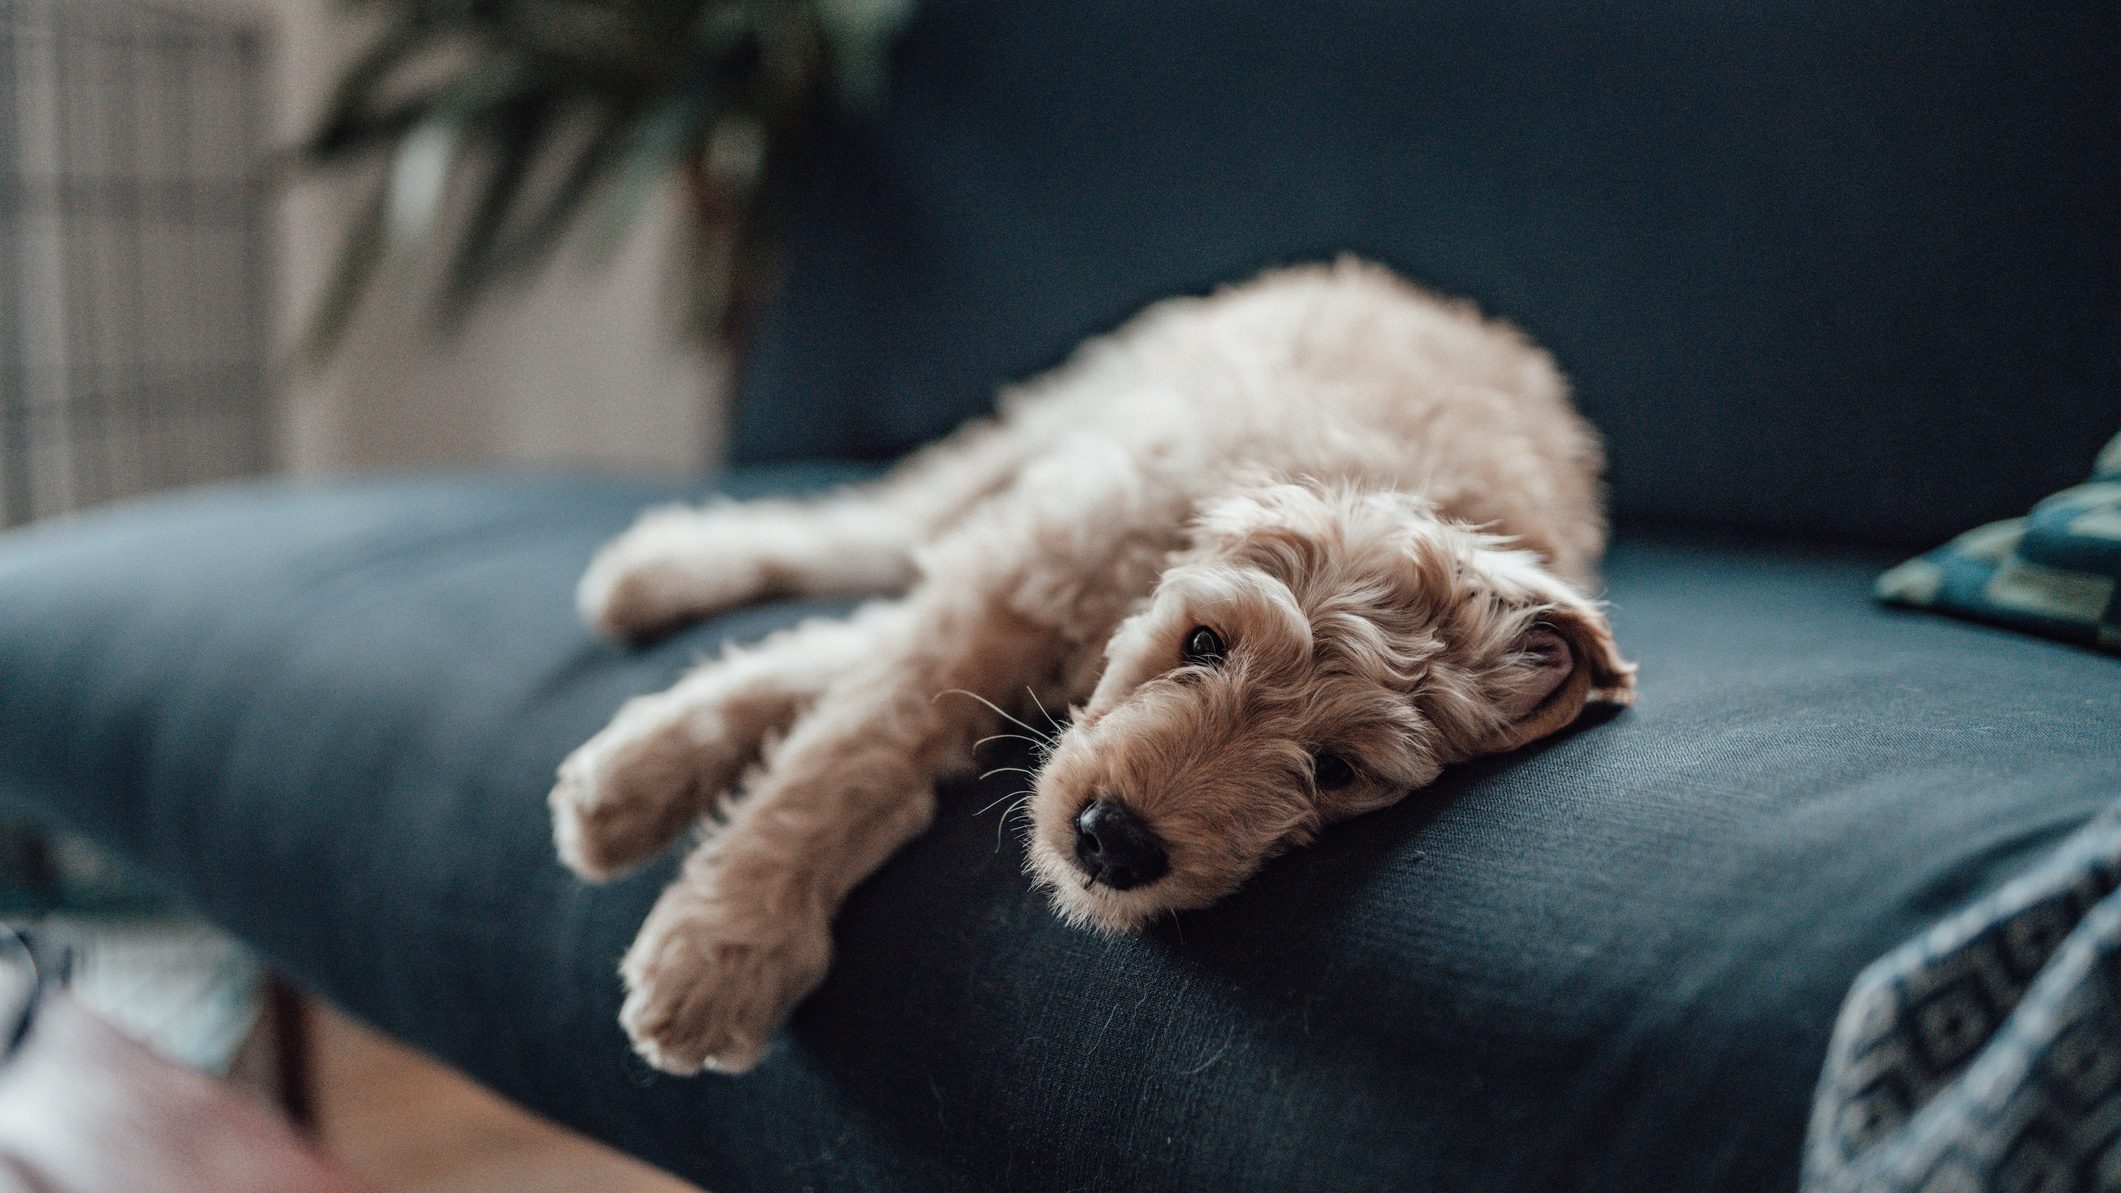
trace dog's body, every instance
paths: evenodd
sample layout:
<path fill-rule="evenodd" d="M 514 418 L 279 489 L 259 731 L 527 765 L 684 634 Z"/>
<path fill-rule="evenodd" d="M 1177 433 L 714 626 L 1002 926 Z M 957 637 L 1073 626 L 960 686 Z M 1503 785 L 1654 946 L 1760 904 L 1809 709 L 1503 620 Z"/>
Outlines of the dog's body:
<path fill-rule="evenodd" d="M 1072 708 L 1072 724 L 1046 744 L 1031 804 L 1028 865 L 1069 919 L 1112 930 L 1213 900 L 1323 823 L 1391 803 L 1454 761 L 1509 749 L 1568 725 L 1589 698 L 1626 702 L 1633 683 L 1597 608 L 1582 595 L 1604 544 L 1597 440 L 1572 410 L 1554 363 L 1511 328 L 1420 292 L 1378 267 L 1349 262 L 1279 271 L 1207 298 L 1165 301 L 1005 399 L 1002 414 L 917 455 L 878 483 L 815 500 L 653 511 L 595 560 L 581 585 L 584 616 L 609 633 L 633 638 L 771 593 L 905 593 L 840 621 L 808 622 L 705 666 L 667 692 L 637 699 L 564 763 L 552 799 L 560 855 L 583 876 L 601 879 L 726 813 L 658 903 L 625 961 L 625 1026 L 646 1059 L 671 1071 L 748 1069 L 775 1027 L 826 972 L 830 921 L 845 895 L 933 818 L 937 778 L 970 765 L 973 742 L 1002 723 L 998 706 Z"/>

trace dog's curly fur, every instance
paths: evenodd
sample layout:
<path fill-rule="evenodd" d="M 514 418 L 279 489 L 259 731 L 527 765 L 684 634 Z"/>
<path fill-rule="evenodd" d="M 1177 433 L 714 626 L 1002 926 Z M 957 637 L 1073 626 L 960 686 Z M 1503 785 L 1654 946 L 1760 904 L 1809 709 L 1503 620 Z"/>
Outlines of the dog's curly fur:
<path fill-rule="evenodd" d="M 904 593 L 841 620 L 810 621 L 708 664 L 666 692 L 637 699 L 563 763 L 551 800 L 559 855 L 585 878 L 602 879 L 646 857 L 692 825 L 709 826 L 626 955 L 623 1023 L 644 1058 L 671 1072 L 749 1069 L 790 1010 L 826 973 L 832 916 L 847 893 L 932 820 L 937 778 L 967 767 L 975 740 L 1003 726 L 1002 707 L 1069 706 L 1074 715 L 1045 747 L 1029 805 L 1028 868 L 1068 920 L 1108 931 L 1211 902 L 1326 823 L 1392 803 L 1454 762 L 1512 749 L 1568 725 L 1588 701 L 1628 702 L 1634 679 L 1587 587 L 1604 544 L 1599 449 L 1551 359 L 1511 327 L 1416 289 L 1380 267 L 1348 260 L 1273 272 L 1208 297 L 1161 302 L 1049 374 L 1004 396 L 1003 412 L 914 457 L 881 481 L 818 499 L 653 510 L 593 561 L 579 590 L 583 615 L 606 633 L 634 639 L 769 593 Z M 1095 799 L 1123 806 L 1161 845 L 1168 871 L 1148 882 L 1099 881 L 1078 854 L 1079 818 Z M 1212 628 L 1222 650 L 1186 658 L 1196 628 Z"/>

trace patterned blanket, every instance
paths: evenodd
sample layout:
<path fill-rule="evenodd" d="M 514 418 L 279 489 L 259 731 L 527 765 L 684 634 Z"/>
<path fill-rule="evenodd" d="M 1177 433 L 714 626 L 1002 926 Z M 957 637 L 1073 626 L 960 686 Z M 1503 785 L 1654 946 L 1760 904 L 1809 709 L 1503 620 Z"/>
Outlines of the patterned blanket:
<path fill-rule="evenodd" d="M 2121 653 L 2121 435 L 2100 453 L 2090 482 L 2061 491 L 2039 503 L 2027 516 L 1984 525 L 1885 573 L 1877 582 L 1877 596 L 1890 603 L 1950 612 Z"/>
<path fill-rule="evenodd" d="M 1856 982 L 1838 1021 L 1817 1095 L 1806 1150 L 1804 1193 L 1974 1193 L 1995 1190 L 2071 1193 L 2121 1189 L 2121 892 L 2121 808 L 2079 832 L 2043 866 L 1873 964 Z"/>

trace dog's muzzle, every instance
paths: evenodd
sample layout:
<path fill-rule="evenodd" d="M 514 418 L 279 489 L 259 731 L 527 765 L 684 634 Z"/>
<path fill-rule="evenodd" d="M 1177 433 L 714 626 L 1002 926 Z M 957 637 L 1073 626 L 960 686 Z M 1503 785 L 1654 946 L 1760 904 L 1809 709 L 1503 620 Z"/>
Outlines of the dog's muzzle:
<path fill-rule="evenodd" d="M 1099 798 L 1084 809 L 1075 820 L 1076 835 L 1074 851 L 1077 862 L 1092 881 L 1123 891 L 1153 883 L 1169 872 L 1169 858 L 1163 842 L 1145 822 L 1123 804 L 1111 798 Z"/>

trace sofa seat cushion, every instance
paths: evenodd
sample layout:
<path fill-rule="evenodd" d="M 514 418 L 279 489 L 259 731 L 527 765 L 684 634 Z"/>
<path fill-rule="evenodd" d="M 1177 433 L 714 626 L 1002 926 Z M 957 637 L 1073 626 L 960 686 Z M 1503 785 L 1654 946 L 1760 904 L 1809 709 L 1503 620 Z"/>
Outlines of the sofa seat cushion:
<path fill-rule="evenodd" d="M 571 586 L 594 546 L 677 486 L 607 480 L 489 477 L 240 486 L 154 502 L 0 538 L 0 795 L 109 846 L 331 999 L 530 1106 L 714 1189 L 1409 1188 L 1520 1190 L 1789 1189 L 1833 1015 L 1863 964 L 2032 863 L 2121 792 L 2121 659 L 1871 603 L 1877 556 L 1818 556 L 1747 544 L 1624 543 L 1607 569 L 1620 639 L 1643 667 L 1640 705 L 1532 750 L 1462 768 L 1395 809 L 1338 827 L 1219 906 L 1119 940 L 1066 929 L 1026 886 L 1018 844 L 987 808 L 1010 776 L 948 790 L 937 826 L 856 893 L 840 920 L 837 968 L 758 1071 L 743 1078 L 666 1079 L 631 1057 L 616 1026 L 618 959 L 673 862 L 603 888 L 581 887 L 552 860 L 544 797 L 556 763 L 630 695 L 666 685 L 717 640 L 756 636 L 818 605 L 744 609 L 639 652 L 594 643 L 573 621 Z M 802 472 L 735 476 L 738 494 L 816 482 Z"/>

